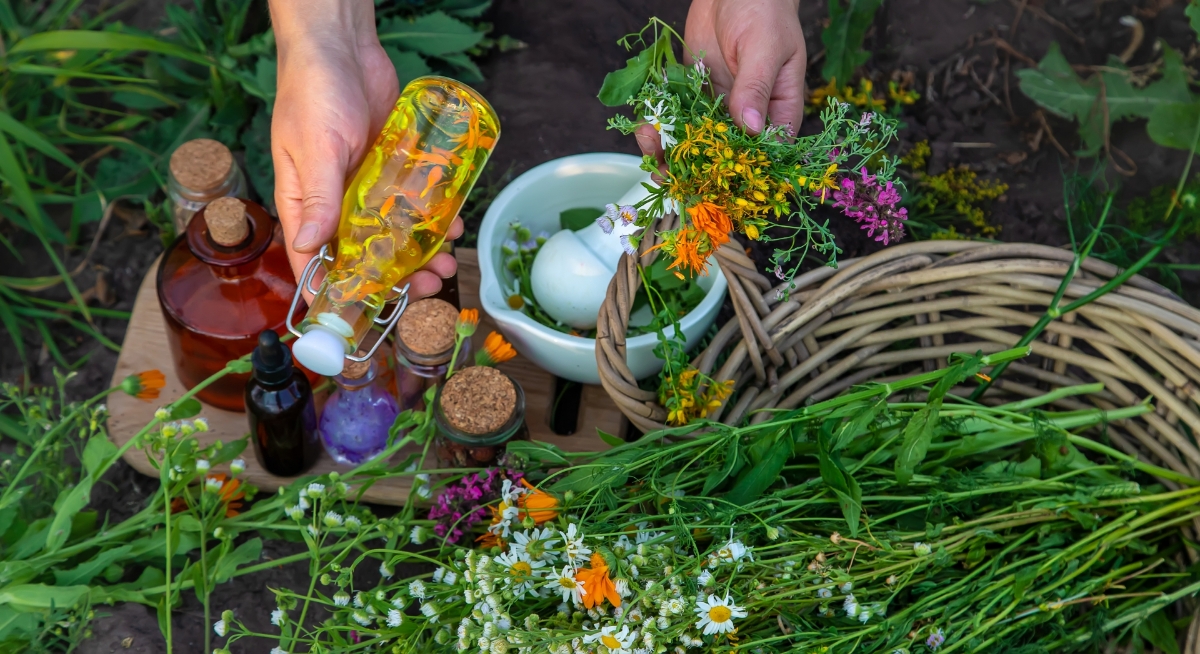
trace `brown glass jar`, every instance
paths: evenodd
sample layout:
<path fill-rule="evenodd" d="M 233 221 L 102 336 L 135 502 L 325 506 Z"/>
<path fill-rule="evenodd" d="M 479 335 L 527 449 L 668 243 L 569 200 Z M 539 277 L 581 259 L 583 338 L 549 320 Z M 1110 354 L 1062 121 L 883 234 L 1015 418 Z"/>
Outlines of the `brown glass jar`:
<path fill-rule="evenodd" d="M 525 420 L 525 398 L 521 386 L 507 375 L 494 368 L 482 366 L 473 366 L 455 373 L 438 391 L 434 400 L 433 413 L 438 432 L 435 443 L 435 449 L 442 466 L 456 468 L 481 468 L 493 466 L 511 440 L 529 440 L 530 436 Z"/>

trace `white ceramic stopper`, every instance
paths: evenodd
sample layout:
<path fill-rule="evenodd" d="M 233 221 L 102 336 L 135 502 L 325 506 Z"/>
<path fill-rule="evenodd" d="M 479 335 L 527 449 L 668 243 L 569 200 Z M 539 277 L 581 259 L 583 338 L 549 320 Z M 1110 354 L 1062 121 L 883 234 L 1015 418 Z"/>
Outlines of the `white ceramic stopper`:
<path fill-rule="evenodd" d="M 299 362 L 312 371 L 325 376 L 332 376 L 340 374 L 343 370 L 346 352 L 346 347 L 344 339 L 320 327 L 312 327 L 297 340 L 292 348 L 293 355 Z"/>
<path fill-rule="evenodd" d="M 599 311 L 623 250 L 619 237 L 638 231 L 634 225 L 623 225 L 618 221 L 611 234 L 605 234 L 599 224 L 594 223 L 578 231 L 564 229 L 551 236 L 537 253 L 531 271 L 531 283 L 534 297 L 540 307 L 553 318 L 576 329 L 593 329 L 597 324 Z M 642 180 L 617 201 L 617 205 L 634 205 L 650 194 L 642 183 L 650 183 L 650 175 L 646 174 Z"/>

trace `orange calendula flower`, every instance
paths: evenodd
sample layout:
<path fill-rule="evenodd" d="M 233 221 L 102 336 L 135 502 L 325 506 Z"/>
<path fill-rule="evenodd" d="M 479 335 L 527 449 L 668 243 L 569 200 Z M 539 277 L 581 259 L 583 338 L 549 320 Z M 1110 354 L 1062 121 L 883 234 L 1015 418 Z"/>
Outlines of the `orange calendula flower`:
<path fill-rule="evenodd" d="M 620 607 L 621 599 L 612 580 L 609 575 L 609 568 L 603 557 L 597 553 L 593 553 L 590 560 L 591 568 L 578 570 L 575 579 L 584 587 L 583 603 L 586 608 L 590 609 L 600 605 L 606 599 L 615 607 Z"/>
<path fill-rule="evenodd" d="M 165 377 L 159 370 L 154 369 L 127 376 L 120 385 L 122 391 L 138 399 L 146 401 L 157 399 L 165 385 Z"/>
<path fill-rule="evenodd" d="M 705 274 L 707 270 L 707 260 L 711 250 L 706 249 L 707 243 L 703 240 L 704 233 L 691 229 L 683 229 L 678 232 L 670 250 L 675 257 L 675 261 L 667 269 L 679 268 L 688 270 L 693 275 Z"/>
<path fill-rule="evenodd" d="M 518 499 L 518 506 L 521 511 L 519 517 L 523 520 L 526 516 L 532 519 L 538 527 L 558 516 L 558 500 L 553 496 L 529 484 L 524 478 L 520 482 L 528 491 Z"/>
<path fill-rule="evenodd" d="M 473 335 L 477 328 L 479 320 L 479 313 L 478 309 L 465 308 L 460 310 L 460 313 L 456 323 L 456 330 L 459 335 L 466 337 Z"/>
<path fill-rule="evenodd" d="M 702 202 L 686 210 L 696 228 L 708 235 L 713 246 L 717 247 L 729 241 L 729 233 L 733 227 L 732 222 L 728 215 L 718 206 L 709 202 Z"/>
<path fill-rule="evenodd" d="M 476 355 L 476 364 L 483 366 L 494 366 L 507 361 L 515 357 L 517 353 L 511 344 L 506 341 L 502 335 L 494 331 L 489 333 L 485 340 L 483 347 Z"/>

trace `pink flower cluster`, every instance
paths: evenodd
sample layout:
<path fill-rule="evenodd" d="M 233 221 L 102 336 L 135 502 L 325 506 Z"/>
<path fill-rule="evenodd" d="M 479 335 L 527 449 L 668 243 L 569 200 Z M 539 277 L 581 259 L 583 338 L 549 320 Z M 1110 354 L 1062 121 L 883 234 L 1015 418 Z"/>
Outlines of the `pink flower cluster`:
<path fill-rule="evenodd" d="M 433 531 L 451 544 L 457 543 L 464 533 L 464 529 L 488 518 L 487 504 L 499 499 L 504 479 L 508 479 L 515 483 L 519 482 L 523 475 L 521 471 L 490 468 L 483 472 L 467 475 L 458 482 L 447 486 L 442 490 L 429 513 L 429 519 L 438 521 Z"/>
<path fill-rule="evenodd" d="M 904 232 L 903 222 L 907 219 L 907 209 L 897 206 L 902 197 L 892 182 L 888 181 L 881 185 L 876 176 L 869 175 L 865 166 L 860 171 L 862 178 L 858 183 L 848 177 L 843 179 L 839 190 L 833 191 L 834 206 L 842 209 L 844 214 L 860 223 L 876 241 L 887 245 L 893 241 L 898 241 L 903 238 Z"/>

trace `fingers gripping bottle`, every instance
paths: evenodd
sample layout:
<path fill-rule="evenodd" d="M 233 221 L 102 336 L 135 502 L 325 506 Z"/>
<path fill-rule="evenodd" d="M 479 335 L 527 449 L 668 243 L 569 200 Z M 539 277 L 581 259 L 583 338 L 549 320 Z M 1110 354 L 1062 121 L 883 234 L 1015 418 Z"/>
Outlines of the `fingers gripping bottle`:
<path fill-rule="evenodd" d="M 415 79 L 404 88 L 383 129 L 349 185 L 343 201 L 341 219 L 335 237 L 303 271 L 294 302 L 298 303 L 304 287 L 316 295 L 303 321 L 288 328 L 300 337 L 292 349 L 296 358 L 312 371 L 329 376 L 341 373 L 345 357 L 357 361 L 369 360 L 382 338 L 362 358 L 353 355 L 375 323 L 386 325 L 384 333 L 390 330 L 407 304 L 406 289 L 395 285 L 425 264 L 441 248 L 447 231 L 480 174 L 499 137 L 499 119 L 486 100 L 474 90 L 452 79 L 431 76 Z M 317 290 L 310 288 L 318 264 L 326 266 L 326 277 Z M 387 318 L 381 318 L 385 304 L 395 299 L 398 303 Z"/>

